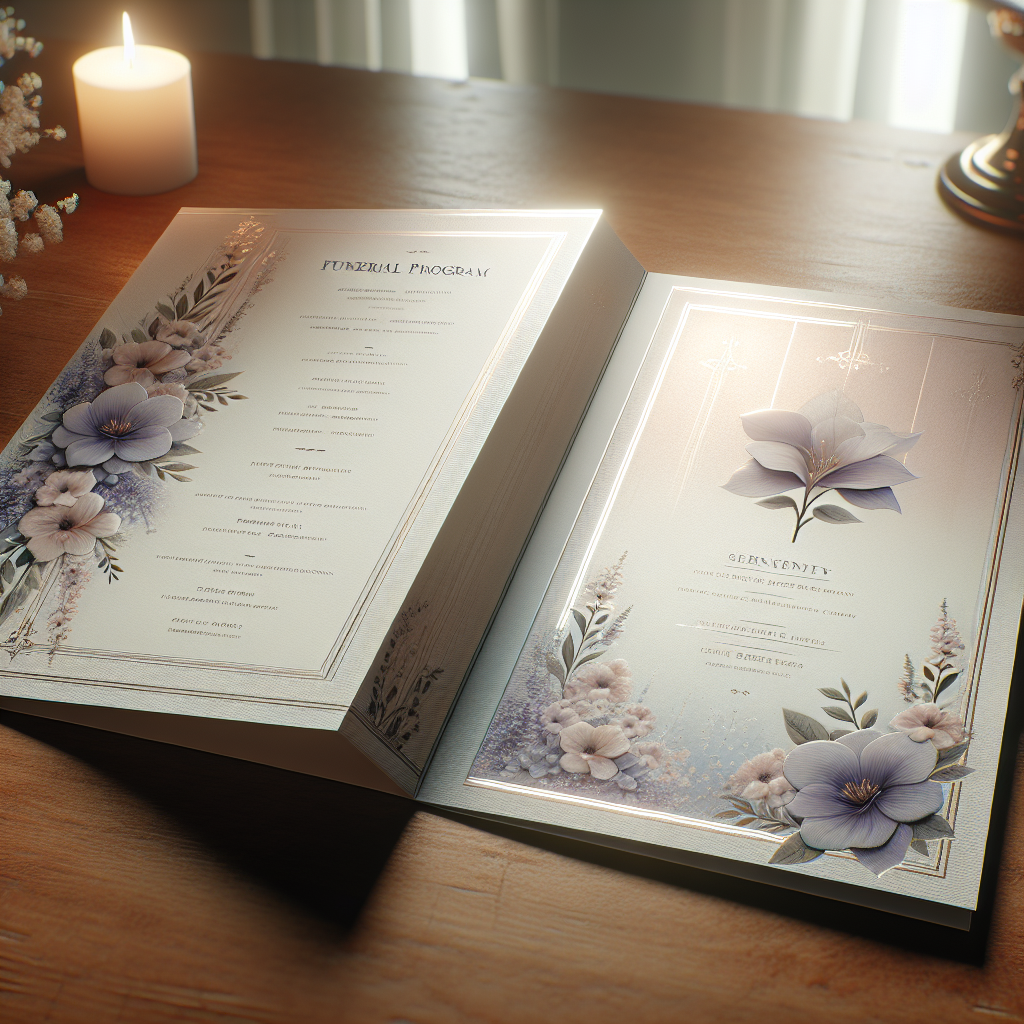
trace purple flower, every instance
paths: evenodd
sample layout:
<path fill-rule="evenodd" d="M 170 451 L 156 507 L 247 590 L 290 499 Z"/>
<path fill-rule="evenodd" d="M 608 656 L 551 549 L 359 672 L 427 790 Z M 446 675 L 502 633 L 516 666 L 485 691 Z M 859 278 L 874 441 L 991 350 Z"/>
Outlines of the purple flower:
<path fill-rule="evenodd" d="M 724 486 L 730 492 L 749 497 L 767 497 L 802 486 L 808 495 L 813 488 L 835 489 L 850 503 L 866 509 L 900 509 L 891 487 L 916 478 L 896 457 L 906 454 L 922 434 L 897 434 L 881 424 L 866 422 L 859 408 L 838 390 L 814 398 L 797 412 L 770 409 L 741 415 L 743 429 L 752 440 L 745 449 L 753 458 L 737 470 Z"/>
<path fill-rule="evenodd" d="M 62 425 L 57 427 L 52 438 L 54 444 L 64 449 L 68 465 L 103 465 L 112 472 L 123 472 L 130 463 L 153 459 L 165 454 L 184 429 L 188 429 L 188 421 L 182 421 L 183 405 L 180 399 L 167 395 L 149 397 L 145 388 L 140 383 L 130 382 L 106 389 L 93 401 L 79 404 L 64 412 Z"/>
<path fill-rule="evenodd" d="M 835 741 L 812 741 L 798 746 L 785 757 L 784 775 L 798 791 L 786 810 L 800 822 L 800 836 L 807 846 L 821 850 L 851 850 L 861 863 L 877 875 L 902 862 L 912 838 L 911 823 L 930 817 L 944 802 L 941 784 L 927 780 L 936 766 L 937 754 L 934 744 L 914 742 L 907 734 L 885 734 L 875 729 L 855 731 Z"/>

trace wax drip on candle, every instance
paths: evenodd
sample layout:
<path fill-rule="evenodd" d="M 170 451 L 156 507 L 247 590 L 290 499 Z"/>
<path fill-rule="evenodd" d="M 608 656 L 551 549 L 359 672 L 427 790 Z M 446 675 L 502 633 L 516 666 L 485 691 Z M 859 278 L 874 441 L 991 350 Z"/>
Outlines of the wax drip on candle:
<path fill-rule="evenodd" d="M 127 12 L 123 12 L 122 24 L 123 32 L 124 62 L 128 69 L 132 69 L 134 65 L 135 53 L 135 44 L 129 16 Z"/>

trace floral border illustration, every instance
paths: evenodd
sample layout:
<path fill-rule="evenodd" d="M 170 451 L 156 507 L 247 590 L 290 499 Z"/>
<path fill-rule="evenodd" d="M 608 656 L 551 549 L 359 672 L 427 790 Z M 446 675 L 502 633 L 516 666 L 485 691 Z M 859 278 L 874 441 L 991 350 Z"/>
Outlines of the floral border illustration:
<path fill-rule="evenodd" d="M 866 510 L 885 509 L 902 512 L 892 487 L 917 478 L 897 457 L 906 455 L 923 433 L 900 434 L 881 424 L 866 421 L 859 407 L 840 391 L 836 390 L 814 397 L 797 411 L 763 410 L 741 415 L 743 429 L 752 442 L 745 447 L 751 459 L 734 472 L 723 488 L 737 495 L 762 499 L 755 503 L 770 510 L 791 509 L 797 517 L 791 539 L 794 544 L 801 530 L 814 519 L 831 525 L 846 525 L 863 522 L 844 507 L 832 504 L 814 505 L 823 497 L 833 491 L 853 506 Z M 783 492 L 803 488 L 801 503 Z"/>
<path fill-rule="evenodd" d="M 902 863 L 909 849 L 929 857 L 929 843 L 954 838 L 949 821 L 939 811 L 947 801 L 942 783 L 958 783 L 974 771 L 962 763 L 970 745 L 970 735 L 949 700 L 964 669 L 959 652 L 965 650 L 956 624 L 943 600 L 938 621 L 931 631 L 931 652 L 918 674 L 908 653 L 897 686 L 908 708 L 891 719 L 887 732 L 875 727 L 877 710 L 858 711 L 868 702 L 867 690 L 855 698 L 844 679 L 840 688 L 822 687 L 818 692 L 839 703 L 822 707 L 828 717 L 853 728 L 831 729 L 804 713 L 783 708 L 783 726 L 796 746 L 787 753 L 779 747 L 748 759 L 728 780 L 723 797 L 732 805 L 714 816 L 733 825 L 789 836 L 768 863 L 794 866 L 811 862 L 829 851 L 847 851 L 876 876 Z"/>
<path fill-rule="evenodd" d="M 658 730 L 656 716 L 640 694 L 635 697 L 632 670 L 623 658 L 608 658 L 609 650 L 624 633 L 631 606 L 616 614 L 615 596 L 623 581 L 624 554 L 615 564 L 604 569 L 586 586 L 578 604 L 570 609 L 570 620 L 527 669 L 523 685 L 510 693 L 501 703 L 477 759 L 476 768 L 522 784 L 614 799 L 626 797 L 656 806 L 674 783 L 690 784 L 681 774 L 690 751 L 672 748 Z"/>
<path fill-rule="evenodd" d="M 245 397 L 231 384 L 241 372 L 217 372 L 233 356 L 225 340 L 250 307 L 252 297 L 267 281 L 282 253 L 269 252 L 260 259 L 244 301 L 228 316 L 240 275 L 250 271 L 265 226 L 249 218 L 230 234 L 209 260 L 121 336 L 104 326 L 93 344 L 84 346 L 48 392 L 49 407 L 0 471 L 0 555 L 0 646 L 13 658 L 27 649 L 44 646 L 52 659 L 69 634 L 84 591 L 97 572 L 114 584 L 124 572 L 122 550 L 133 528 L 152 530 L 167 482 L 189 483 L 196 466 L 187 460 L 202 453 L 189 443 L 203 430 L 208 415 Z M 33 638 L 42 631 L 45 642 Z"/>
<path fill-rule="evenodd" d="M 931 652 L 918 670 L 907 653 L 897 687 L 908 708 L 891 719 L 887 731 L 877 727 L 878 710 L 867 708 L 867 691 L 855 696 L 847 682 L 818 691 L 833 702 L 822 709 L 835 725 L 831 729 L 803 712 L 782 708 L 782 723 L 794 748 L 765 750 L 744 761 L 719 792 L 714 786 L 707 791 L 709 820 L 785 837 L 769 863 L 788 866 L 807 864 L 829 851 L 847 851 L 877 876 L 903 862 L 908 850 L 930 857 L 929 843 L 954 838 L 950 822 L 940 811 L 946 803 L 944 784 L 959 783 L 974 772 L 963 763 L 971 737 L 953 706 L 965 646 L 945 601 L 930 635 Z M 642 691 L 636 698 L 631 668 L 623 658 L 609 658 L 609 649 L 624 633 L 631 606 L 616 614 L 615 595 L 623 581 L 624 556 L 587 584 L 566 625 L 522 659 L 493 719 L 470 772 L 567 795 L 588 796 L 663 812 L 691 799 L 686 792 L 709 775 L 697 776 L 688 750 L 678 746 L 679 728 L 660 729 Z M 712 813 L 722 799 L 729 806 Z"/>

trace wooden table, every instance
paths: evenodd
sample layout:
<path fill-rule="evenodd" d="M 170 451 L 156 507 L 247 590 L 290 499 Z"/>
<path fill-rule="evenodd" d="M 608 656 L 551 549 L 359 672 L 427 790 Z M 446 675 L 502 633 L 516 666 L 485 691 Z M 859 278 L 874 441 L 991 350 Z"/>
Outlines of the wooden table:
<path fill-rule="evenodd" d="M 1002 857 L 991 866 L 992 908 L 970 937 L 952 938 L 921 926 L 696 872 L 506 830 L 485 831 L 366 791 L 223 758 L 20 716 L 8 716 L 2 737 L 2 1016 L 6 1024 L 189 1021 L 325 1022 L 329 1021 L 706 1022 L 1024 1021 L 1024 758 L 1011 731 L 1004 776 L 1014 787 Z M 52 45 L 35 65 L 44 78 L 46 124 L 64 121 L 70 138 L 14 160 L 13 180 L 50 202 L 77 189 L 83 206 L 66 224 L 66 244 L 17 263 L 32 292 L 21 304 L 6 303 L 0 325 L 0 431 L 7 440 L 180 206 L 327 207 L 602 206 L 624 241 L 649 270 L 913 299 L 1024 314 L 1024 243 L 970 227 L 941 206 L 933 185 L 940 162 L 968 139 L 676 104 L 479 82 L 454 84 L 390 75 L 208 55 L 194 58 L 201 171 L 195 182 L 168 195 L 128 199 L 101 194 L 84 184 L 70 89 L 72 47 Z"/>

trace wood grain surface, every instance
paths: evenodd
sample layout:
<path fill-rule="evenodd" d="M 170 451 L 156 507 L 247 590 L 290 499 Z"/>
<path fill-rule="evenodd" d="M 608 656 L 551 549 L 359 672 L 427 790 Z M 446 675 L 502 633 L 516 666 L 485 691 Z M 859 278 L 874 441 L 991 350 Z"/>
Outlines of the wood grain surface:
<path fill-rule="evenodd" d="M 1024 767 L 1019 710 L 1011 716 L 981 915 L 969 936 L 505 827 L 479 827 L 415 808 L 410 802 L 257 765 L 12 714 L 1 731 L 0 1014 L 6 1024 L 125 1022 L 583 1022 L 1024 1021 Z M 50 202 L 75 189 L 83 206 L 66 224 L 64 245 L 18 262 L 31 294 L 0 317 L 0 436 L 12 434 L 180 206 L 323 207 L 598 206 L 647 269 L 1024 313 L 1024 244 L 965 224 L 943 207 L 933 188 L 939 164 L 967 139 L 651 101 L 485 83 L 455 84 L 341 69 L 206 56 L 193 60 L 201 170 L 195 183 L 163 196 L 129 199 L 99 194 L 83 180 L 70 83 L 74 46 L 51 45 L 35 64 L 44 79 L 44 123 L 64 122 L 70 138 L 15 159 L 12 180 Z"/>

